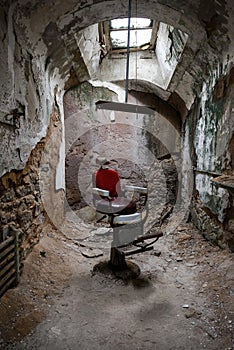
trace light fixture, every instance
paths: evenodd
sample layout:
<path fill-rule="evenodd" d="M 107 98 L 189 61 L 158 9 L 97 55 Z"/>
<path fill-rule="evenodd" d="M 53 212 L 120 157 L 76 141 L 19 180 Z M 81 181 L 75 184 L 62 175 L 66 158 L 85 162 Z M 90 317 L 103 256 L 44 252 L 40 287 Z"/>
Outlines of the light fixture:
<path fill-rule="evenodd" d="M 106 101 L 100 100 L 95 103 L 97 109 L 101 109 L 108 110 L 126 112 L 130 113 L 147 114 L 152 115 L 155 113 L 154 112 L 150 107 L 133 104 L 129 104 L 128 101 L 128 93 L 129 71 L 129 67 L 130 45 L 130 35 L 131 13 L 131 0 L 129 0 L 128 3 L 128 29 L 127 48 L 126 69 L 126 75 L 125 96 L 125 103 L 118 102 L 114 101 Z"/>
<path fill-rule="evenodd" d="M 97 109 L 101 109 L 115 111 L 127 112 L 132 113 L 147 114 L 152 115 L 154 114 L 154 110 L 153 110 L 149 107 L 140 105 L 125 103 L 109 101 L 100 100 L 95 103 Z M 112 116 L 110 116 L 111 118 L 112 119 Z M 113 121 L 115 121 L 114 120 L 110 120 Z"/>

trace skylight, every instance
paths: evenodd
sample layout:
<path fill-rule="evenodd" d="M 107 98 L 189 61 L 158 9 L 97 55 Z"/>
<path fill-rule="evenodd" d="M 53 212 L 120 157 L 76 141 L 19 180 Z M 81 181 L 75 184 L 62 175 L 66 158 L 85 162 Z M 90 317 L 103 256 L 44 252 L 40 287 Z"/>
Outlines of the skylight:
<path fill-rule="evenodd" d="M 150 45 L 151 38 L 152 34 L 152 28 L 153 22 L 151 19 L 141 18 L 130 18 L 130 48 L 147 49 Z M 113 50 L 114 49 L 125 49 L 127 46 L 128 30 L 128 18 L 121 19 L 110 20 L 110 37 Z"/>

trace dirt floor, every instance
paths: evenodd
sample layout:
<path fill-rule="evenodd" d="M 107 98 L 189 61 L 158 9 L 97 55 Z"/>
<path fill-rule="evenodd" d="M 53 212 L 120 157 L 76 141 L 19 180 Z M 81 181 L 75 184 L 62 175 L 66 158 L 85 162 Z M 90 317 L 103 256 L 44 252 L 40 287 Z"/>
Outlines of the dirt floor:
<path fill-rule="evenodd" d="M 233 254 L 212 245 L 203 239 L 196 229 L 189 223 L 182 223 L 173 234 L 165 235 L 155 244 L 155 250 L 133 256 L 128 259 L 140 266 L 141 272 L 140 277 L 128 281 L 116 278 L 110 273 L 93 272 L 94 266 L 100 262 L 108 260 L 111 232 L 104 227 L 86 226 L 75 229 L 71 219 L 71 226 L 67 226 L 62 233 L 49 226 L 45 226 L 43 237 L 25 261 L 20 283 L 17 287 L 8 291 L 0 300 L 0 349 L 81 350 L 103 349 L 122 350 L 144 349 L 151 350 L 197 350 L 201 349 L 224 350 L 234 349 L 234 283 Z"/>

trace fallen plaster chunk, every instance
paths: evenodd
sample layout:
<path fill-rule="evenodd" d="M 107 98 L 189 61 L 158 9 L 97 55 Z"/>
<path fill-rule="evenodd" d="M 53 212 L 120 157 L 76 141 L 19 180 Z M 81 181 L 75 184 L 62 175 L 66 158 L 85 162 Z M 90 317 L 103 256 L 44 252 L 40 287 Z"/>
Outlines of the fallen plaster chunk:
<path fill-rule="evenodd" d="M 80 251 L 82 255 L 88 258 L 93 258 L 98 257 L 103 255 L 103 252 L 101 250 L 97 249 L 88 248 L 82 249 L 81 247 Z"/>

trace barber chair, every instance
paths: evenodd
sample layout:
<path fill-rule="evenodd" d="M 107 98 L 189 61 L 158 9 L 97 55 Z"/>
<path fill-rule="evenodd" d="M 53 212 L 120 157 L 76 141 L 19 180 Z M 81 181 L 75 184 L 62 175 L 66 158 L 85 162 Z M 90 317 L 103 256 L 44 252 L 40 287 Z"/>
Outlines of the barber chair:
<path fill-rule="evenodd" d="M 160 231 L 153 234 L 144 234 L 144 225 L 147 219 L 148 213 L 148 203 L 147 205 L 148 192 L 147 188 L 135 186 L 124 186 L 125 197 L 118 197 L 115 199 L 109 197 L 109 191 L 94 187 L 92 191 L 93 193 L 93 203 L 97 213 L 101 213 L 101 218 L 97 221 L 101 221 L 104 217 L 108 218 L 108 221 L 113 230 L 113 239 L 111 247 L 110 263 L 113 268 L 120 269 L 128 268 L 124 257 L 154 249 L 153 244 L 164 234 Z M 147 239 L 151 242 L 146 243 Z M 136 199 L 130 199 L 127 197 L 134 198 Z M 138 203 L 142 203 L 139 206 Z"/>

